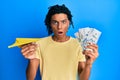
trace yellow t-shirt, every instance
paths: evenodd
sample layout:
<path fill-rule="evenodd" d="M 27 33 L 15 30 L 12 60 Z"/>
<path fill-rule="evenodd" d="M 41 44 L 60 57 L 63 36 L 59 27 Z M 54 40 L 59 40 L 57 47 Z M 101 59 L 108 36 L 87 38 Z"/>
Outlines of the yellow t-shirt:
<path fill-rule="evenodd" d="M 70 38 L 68 41 L 62 42 L 57 42 L 53 40 L 51 36 L 47 37 L 46 37 L 37 41 L 37 44 L 39 45 L 38 49 L 37 47 L 36 58 L 40 59 L 40 69 L 42 80 L 76 80 L 78 67 L 78 62 L 81 61 L 79 62 L 85 61 L 85 57 L 82 53 L 82 49 L 79 42 L 75 39 L 71 37 Z"/>

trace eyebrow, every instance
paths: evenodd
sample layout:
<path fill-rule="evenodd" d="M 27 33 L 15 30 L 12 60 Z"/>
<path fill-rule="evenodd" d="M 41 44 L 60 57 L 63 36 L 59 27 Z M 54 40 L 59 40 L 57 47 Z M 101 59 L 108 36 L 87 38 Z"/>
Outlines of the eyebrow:
<path fill-rule="evenodd" d="M 61 20 L 61 22 L 64 21 L 65 21 L 69 19 L 65 19 Z M 59 22 L 59 21 L 53 19 L 53 20 L 50 21 L 55 21 Z"/>

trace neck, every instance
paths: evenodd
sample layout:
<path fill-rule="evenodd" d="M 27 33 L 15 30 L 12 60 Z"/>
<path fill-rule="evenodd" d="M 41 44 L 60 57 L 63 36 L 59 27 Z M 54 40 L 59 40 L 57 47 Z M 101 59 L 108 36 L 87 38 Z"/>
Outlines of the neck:
<path fill-rule="evenodd" d="M 53 37 L 52 35 L 52 39 L 57 42 L 64 42 L 68 40 L 69 40 L 70 37 L 66 36 L 67 35 L 60 37 L 54 35 Z"/>

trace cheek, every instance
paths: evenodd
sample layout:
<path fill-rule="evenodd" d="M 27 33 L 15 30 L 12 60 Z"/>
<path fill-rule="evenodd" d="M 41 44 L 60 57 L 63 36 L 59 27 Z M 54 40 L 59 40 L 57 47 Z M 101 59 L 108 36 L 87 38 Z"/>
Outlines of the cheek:
<path fill-rule="evenodd" d="M 68 31 L 69 25 L 68 23 L 65 27 L 65 30 Z"/>
<path fill-rule="evenodd" d="M 68 26 L 66 26 L 65 28 L 64 26 L 64 31 L 67 32 L 68 30 Z"/>

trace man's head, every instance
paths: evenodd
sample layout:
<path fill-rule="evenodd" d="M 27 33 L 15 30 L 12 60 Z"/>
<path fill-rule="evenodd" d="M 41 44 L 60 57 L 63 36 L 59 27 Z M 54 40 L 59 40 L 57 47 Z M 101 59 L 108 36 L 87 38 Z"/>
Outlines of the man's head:
<path fill-rule="evenodd" d="M 58 14 L 62 14 L 60 13 L 66 14 L 69 21 L 72 26 L 73 26 L 72 17 L 72 15 L 69 9 L 64 5 L 60 6 L 61 5 L 56 5 L 49 7 L 49 10 L 47 16 L 46 14 L 45 23 L 46 27 L 47 25 L 48 33 L 49 35 L 53 33 L 53 31 L 51 25 L 51 20 L 53 15 Z"/>

